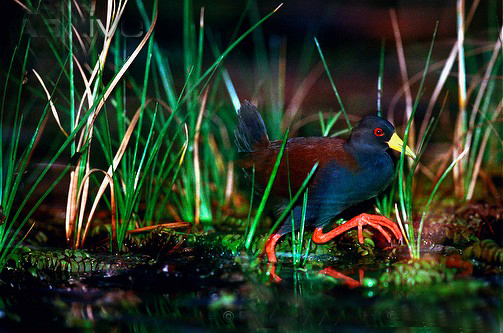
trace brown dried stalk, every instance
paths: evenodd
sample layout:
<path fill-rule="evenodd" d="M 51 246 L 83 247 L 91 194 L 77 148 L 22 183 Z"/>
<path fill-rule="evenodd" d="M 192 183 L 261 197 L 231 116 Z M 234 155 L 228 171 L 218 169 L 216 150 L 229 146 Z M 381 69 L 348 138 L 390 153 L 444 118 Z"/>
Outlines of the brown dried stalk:
<path fill-rule="evenodd" d="M 406 64 L 403 46 L 397 18 L 395 9 L 390 9 L 390 14 L 393 31 L 394 34 L 397 52 L 403 88 L 404 88 L 406 105 L 406 114 L 405 123 L 408 123 L 412 113 L 412 97 L 410 89 Z M 415 146 L 415 127 L 414 122 L 412 122 L 408 138 L 408 144 L 413 150 Z M 393 113 L 388 114 L 388 118 L 393 118 Z"/>

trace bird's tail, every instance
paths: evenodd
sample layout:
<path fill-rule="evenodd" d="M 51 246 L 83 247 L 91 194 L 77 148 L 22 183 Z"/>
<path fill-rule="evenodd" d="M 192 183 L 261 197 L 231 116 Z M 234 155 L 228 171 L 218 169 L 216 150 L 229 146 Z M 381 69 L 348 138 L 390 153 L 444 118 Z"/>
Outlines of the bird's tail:
<path fill-rule="evenodd" d="M 270 143 L 263 120 L 258 111 L 257 107 L 248 101 L 245 101 L 238 111 L 238 125 L 234 131 L 235 137 L 235 143 L 239 153 L 247 153 L 252 152 L 262 147 L 267 147 Z"/>

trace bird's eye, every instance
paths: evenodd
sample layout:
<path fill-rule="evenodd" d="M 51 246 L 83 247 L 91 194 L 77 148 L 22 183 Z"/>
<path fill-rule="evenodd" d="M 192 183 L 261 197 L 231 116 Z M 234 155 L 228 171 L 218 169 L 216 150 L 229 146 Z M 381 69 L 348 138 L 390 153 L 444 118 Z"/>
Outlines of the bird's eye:
<path fill-rule="evenodd" d="M 375 128 L 374 130 L 374 134 L 377 136 L 382 136 L 384 135 L 384 131 L 380 128 Z"/>

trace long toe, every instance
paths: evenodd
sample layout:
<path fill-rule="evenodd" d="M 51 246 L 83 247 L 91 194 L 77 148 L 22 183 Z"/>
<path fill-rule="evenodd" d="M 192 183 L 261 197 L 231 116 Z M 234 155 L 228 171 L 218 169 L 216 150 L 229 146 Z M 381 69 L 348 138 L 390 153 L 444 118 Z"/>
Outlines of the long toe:
<path fill-rule="evenodd" d="M 401 239 L 402 235 L 397 225 L 390 220 L 383 216 L 363 213 L 359 215 L 347 222 L 347 223 L 352 222 L 352 224 L 357 223 L 358 227 L 358 239 L 361 244 L 364 240 L 362 231 L 362 227 L 365 225 L 371 226 L 380 232 L 386 239 L 391 244 L 391 236 L 387 231 L 382 228 L 385 227 L 390 230 L 397 239 Z"/>
<path fill-rule="evenodd" d="M 386 227 L 392 231 L 395 237 L 399 240 L 403 237 L 401 232 L 398 226 L 393 222 L 387 218 L 383 216 L 377 215 L 370 215 L 370 220 L 376 224 L 379 225 Z"/>

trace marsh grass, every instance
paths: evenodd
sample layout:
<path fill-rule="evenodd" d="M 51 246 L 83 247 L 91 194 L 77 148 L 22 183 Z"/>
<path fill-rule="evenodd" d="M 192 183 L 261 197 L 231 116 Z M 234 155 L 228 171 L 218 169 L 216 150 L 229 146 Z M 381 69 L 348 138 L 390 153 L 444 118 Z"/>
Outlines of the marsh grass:
<path fill-rule="evenodd" d="M 425 217 L 429 211 L 434 197 L 443 181 L 459 161 L 466 153 L 465 151 L 445 169 L 431 191 L 425 206 L 421 208 L 422 212 L 418 230 L 414 229 L 413 200 L 414 196 L 413 191 L 413 183 L 420 160 L 431 138 L 432 133 L 437 124 L 445 105 L 445 100 L 437 116 L 430 119 L 422 136 L 419 141 L 415 160 L 411 163 L 410 168 L 406 172 L 405 155 L 405 145 L 403 146 L 397 167 L 399 204 L 395 204 L 395 214 L 409 251 L 411 258 L 419 259 L 420 255 L 422 231 L 424 226 Z M 407 139 L 412 135 L 414 117 L 423 91 L 423 87 L 430 62 L 437 30 L 436 26 L 427 56 L 425 65 L 415 101 L 411 107 L 411 110 L 404 134 L 404 142 L 412 142 Z M 388 198 L 384 197 L 382 201 L 378 201 L 381 207 L 384 212 L 390 212 L 389 207 L 391 202 Z M 397 42 L 397 48 L 401 49 L 401 43 Z M 404 69 L 405 64 L 403 60 L 400 67 Z M 398 29 L 395 18 L 394 30 Z M 403 50 L 397 53 L 403 57 Z M 395 32 L 396 39 L 401 35 Z M 402 78 L 406 78 L 406 74 L 402 74 Z M 395 191 L 394 185 L 391 191 Z"/>
<path fill-rule="evenodd" d="M 28 0 L 25 8 L 32 13 L 40 13 L 47 38 L 46 45 L 60 70 L 62 80 L 46 82 L 45 75 L 34 72 L 43 89 L 38 95 L 46 96 L 47 104 L 44 113 L 51 113 L 59 129 L 63 143 L 43 173 L 47 173 L 53 161 L 69 149 L 72 159 L 59 179 L 70 170 L 70 179 L 66 210 L 66 241 L 71 248 L 82 248 L 91 229 L 95 212 L 105 203 L 112 215 L 109 230 L 112 250 L 121 250 L 125 234 L 135 228 L 142 228 L 159 223 L 171 215 L 176 221 L 186 221 L 197 225 L 202 222 L 211 225 L 214 219 L 212 203 L 217 202 L 218 208 L 229 203 L 233 189 L 233 163 L 229 158 L 232 148 L 225 130 L 232 118 L 215 113 L 220 104 L 216 100 L 220 86 L 223 61 L 231 51 L 279 8 L 260 18 L 242 34 L 236 36 L 207 68 L 203 63 L 205 39 L 204 7 L 201 11 L 197 26 L 194 22 L 192 1 L 184 0 L 183 47 L 185 76 L 183 86 L 177 91 L 171 72 L 169 59 L 153 39 L 158 10 L 156 0 L 148 11 L 141 0 L 136 1 L 141 16 L 149 29 L 130 55 L 126 54 L 126 41 L 117 28 L 129 1 L 114 1 L 103 4 L 106 13 L 101 26 L 91 20 L 94 10 L 93 4 L 68 1 L 60 14 L 64 33 L 61 37 L 58 28 L 48 23 L 55 18 Z M 138 82 L 130 74 L 130 68 L 140 53 L 145 54 L 144 77 Z M 90 19 L 100 33 L 89 36 L 85 30 L 80 30 L 77 21 Z M 97 151 L 109 167 L 98 167 Z M 55 103 L 53 93 L 66 97 L 63 103 Z M 18 144 L 13 144 L 7 153 L 11 159 L 14 155 Z M 18 133 L 13 138 L 19 138 L 20 119 L 12 127 Z M 134 102 L 140 101 L 135 112 L 127 111 Z M 11 204 L 8 200 L 3 211 L 10 215 Z M 8 176 L 6 187 L 12 187 L 12 176 Z M 11 168 L 5 173 L 12 175 L 18 171 Z M 27 58 L 30 48 L 29 43 L 25 49 Z M 16 179 L 13 187 L 20 185 Z"/>
<path fill-rule="evenodd" d="M 458 197 L 468 200 L 472 199 L 474 192 L 474 186 L 484 156 L 490 153 L 486 148 L 489 133 L 495 129 L 494 125 L 501 110 L 501 100 L 491 118 L 487 112 L 489 105 L 494 104 L 492 88 L 496 85 L 495 80 L 491 78 L 498 55 L 494 54 L 501 50 L 501 38 L 495 43 L 482 80 L 473 80 L 472 85 L 472 91 L 476 84 L 481 84 L 472 109 L 468 111 L 467 103 L 465 54 L 464 49 L 465 41 L 464 37 L 466 27 L 463 0 L 458 0 L 456 10 L 458 22 L 458 40 L 449 57 L 445 62 L 438 82 L 429 102 L 428 109 L 420 130 L 420 134 L 417 158 L 410 166 L 408 173 L 405 168 L 403 150 L 398 163 L 398 184 L 399 206 L 395 204 L 395 213 L 412 258 L 420 258 L 422 232 L 426 218 L 430 211 L 434 198 L 447 175 L 452 171 L 454 180 L 454 192 Z M 418 230 L 414 229 L 413 199 L 417 194 L 413 193 L 414 186 L 413 181 L 421 158 L 444 109 L 447 98 L 447 93 L 438 115 L 432 116 L 433 107 L 447 78 L 447 74 L 451 70 L 456 54 L 458 58 L 458 109 L 456 126 L 453 142 L 451 163 L 440 170 L 424 207 L 420 209 L 420 218 Z M 404 139 L 405 143 L 411 134 L 413 118 L 416 112 L 420 96 L 424 93 L 423 86 L 428 69 L 436 33 L 435 31 L 419 86 L 417 96 L 412 108 L 405 131 Z M 389 213 L 390 201 L 383 200 L 380 205 L 380 209 Z M 477 6 L 476 1 L 470 11 L 468 22 L 470 21 Z M 501 136 L 495 135 L 496 146 L 502 146 Z M 503 28 L 499 35 L 503 36 Z M 479 108 L 483 99 L 483 106 Z"/>
<path fill-rule="evenodd" d="M 25 125 L 27 118 L 33 117 L 37 102 L 35 98 L 25 104 L 24 99 L 26 89 L 27 62 L 32 38 L 24 36 L 26 22 L 22 23 L 18 40 L 13 52 L 5 78 L 2 94 L 0 121 L 0 205 L 1 209 L 0 238 L 0 271 L 2 270 L 20 241 L 19 236 L 28 220 L 54 187 L 69 170 L 69 164 L 64 168 L 54 182 L 48 185 L 38 198 L 33 197 L 35 190 L 48 171 L 48 166 L 39 173 L 30 166 L 31 158 L 45 130 L 50 109 L 53 105 L 47 102 L 38 116 L 33 132 L 29 133 Z M 57 151 L 49 164 L 53 164 L 61 151 Z M 21 58 L 21 69 L 15 65 L 17 58 Z M 24 148 L 22 141 L 24 137 L 29 137 L 28 142 Z M 55 92 L 49 93 L 41 81 L 40 81 L 47 95 L 52 96 Z M 31 199 L 31 207 L 26 206 Z M 60 74 L 57 80 L 62 79 Z M 23 189 L 23 187 L 30 188 L 29 190 Z M 23 193 L 24 198 L 20 199 Z M 9 134 L 6 129 L 10 130 Z"/>
<path fill-rule="evenodd" d="M 49 106 L 46 105 L 41 117 L 32 134 L 27 146 L 23 151 L 20 146 L 20 142 L 24 125 L 24 120 L 27 115 L 21 112 L 21 97 L 23 93 L 23 79 L 26 68 L 30 39 L 28 39 L 25 51 L 21 56 L 23 60 L 19 76 L 13 73 L 16 68 L 12 65 L 23 40 L 20 36 L 12 57 L 5 81 L 3 93 L 0 120 L 0 205 L 2 209 L 1 213 L 0 234 L 0 272 L 10 257 L 13 249 L 19 240 L 18 236 L 31 214 L 28 215 L 18 224 L 19 213 L 24 209 L 26 202 L 18 206 L 16 201 L 21 191 L 22 181 L 26 179 L 25 173 L 38 140 L 44 129 Z M 13 88 L 18 91 L 11 100 L 7 96 L 7 91 L 10 81 L 17 81 L 17 87 Z M 9 140 L 4 139 L 4 128 L 9 128 L 12 132 Z M 17 76 L 17 80 L 12 79 L 15 75 Z"/>
<path fill-rule="evenodd" d="M 248 0 L 227 47 L 221 44 L 206 25 L 204 8 L 194 10 L 192 0 L 183 0 L 183 73 L 179 82 L 175 82 L 172 72 L 176 60 L 156 43 L 154 29 L 157 19 L 157 0 L 146 7 L 143 1 L 136 0 L 138 12 L 148 30 L 129 55 L 126 38 L 116 29 L 129 1 L 114 0 L 104 3 L 103 31 L 95 24 L 97 34 L 90 36 L 79 28 L 78 22 L 93 16 L 92 2 L 67 1 L 61 15 L 63 35 L 51 23 L 51 13 L 39 10 L 43 3 L 26 0 L 26 8 L 33 13 L 40 12 L 47 37 L 44 42 L 58 73 L 55 78 L 35 67 L 36 86 L 22 84 L 31 47 L 30 37 L 23 39 L 24 24 L 7 73 L 2 99 L 1 132 L 6 124 L 12 127 L 11 141 L 1 134 L 0 200 L 6 220 L 0 224 L 0 270 L 27 220 L 57 182 L 70 173 L 70 182 L 66 199 L 66 238 L 69 248 L 83 247 L 92 228 L 96 210 L 105 208 L 110 211 L 110 249 L 120 251 L 127 232 L 169 221 L 187 222 L 202 229 L 218 224 L 223 215 L 222 208 L 231 206 L 235 190 L 234 150 L 229 129 L 234 127 L 235 117 L 221 100 L 224 93 L 236 111 L 240 103 L 231 75 L 224 65 L 225 58 L 246 38 L 253 38 L 255 63 L 259 79 L 253 90 L 260 98 L 271 137 L 284 139 L 275 167 L 276 171 L 281 160 L 289 131 L 306 119 L 298 120 L 303 99 L 316 81 L 325 71 L 341 110 L 331 114 L 319 112 L 313 119 L 319 119 L 322 136 L 347 134 L 352 127 L 329 68 L 331 60 L 325 58 L 318 40 L 306 39 L 298 72 L 304 75 L 290 101 L 285 100 L 287 49 L 286 40 L 279 40 L 268 50 L 261 24 L 278 11 L 281 5 L 261 18 L 255 1 Z M 403 87 L 396 98 L 406 95 L 407 115 L 404 142 L 417 142 L 418 160 L 406 164 L 403 151 L 397 166 L 398 179 L 389 192 L 377 201 L 378 211 L 389 217 L 395 212 L 413 257 L 419 257 L 421 231 L 434 197 L 448 173 L 452 170 L 457 194 L 467 201 L 474 197 L 480 174 L 503 143 L 497 123 L 502 111 L 502 103 L 497 94 L 501 87 L 494 77 L 501 66 L 502 29 L 486 58 L 485 71 L 468 85 L 462 77 L 471 77 L 479 71 L 476 62 L 463 60 L 477 50 L 466 50 L 464 35 L 478 4 L 473 5 L 465 20 L 463 0 L 458 0 L 458 41 L 444 63 L 437 85 L 430 98 L 423 122 L 415 136 L 413 121 L 421 97 L 425 95 L 423 84 L 431 66 L 432 42 L 423 72 L 409 79 L 397 24 L 394 24 Z M 415 193 L 414 178 L 425 167 L 419 161 L 441 116 L 446 102 L 434 113 L 457 56 L 461 60 L 458 64 L 460 105 L 450 158 L 433 179 L 435 184 L 423 209 L 419 231 L 413 228 L 414 198 L 425 194 Z M 47 165 L 39 174 L 31 176 L 34 184 L 22 201 L 19 197 L 21 183 L 48 118 L 56 123 L 58 130 Z M 297 193 L 292 193 L 290 202 L 271 228 L 271 233 L 286 219 L 294 206 L 302 202 L 301 231 L 292 232 L 294 267 L 301 267 L 305 240 L 304 233 L 308 181 L 317 169 L 315 165 Z M 273 172 L 255 213 L 250 206 L 247 229 L 243 236 L 243 247 L 249 251 L 260 225 L 275 177 Z M 63 171 L 26 214 L 27 202 L 54 163 L 65 156 L 69 157 Z M 19 146 L 28 113 L 21 111 L 36 108 L 35 100 L 44 99 L 44 106 L 26 149 Z M 377 93 L 377 111 L 382 113 L 381 98 L 383 93 L 384 41 L 381 48 Z M 416 99 L 412 103 L 411 86 L 420 80 Z M 15 75 L 13 63 L 16 56 L 22 58 L 22 65 Z M 346 127 L 332 134 L 336 124 L 343 119 Z M 130 73 L 133 66 L 142 70 L 140 79 Z M 30 91 L 37 99 L 23 99 L 24 90 Z M 239 34 L 247 16 L 251 26 Z M 312 66 L 316 50 L 320 58 L 318 65 Z M 206 64 L 205 55 L 212 52 L 214 59 Z M 144 57 L 146 63 L 139 63 L 138 56 Z M 13 115 L 11 119 L 4 118 L 8 111 Z M 9 101 L 9 90 L 16 91 Z M 252 192 L 255 184 L 252 171 Z"/>

